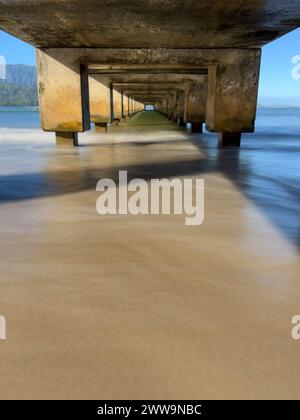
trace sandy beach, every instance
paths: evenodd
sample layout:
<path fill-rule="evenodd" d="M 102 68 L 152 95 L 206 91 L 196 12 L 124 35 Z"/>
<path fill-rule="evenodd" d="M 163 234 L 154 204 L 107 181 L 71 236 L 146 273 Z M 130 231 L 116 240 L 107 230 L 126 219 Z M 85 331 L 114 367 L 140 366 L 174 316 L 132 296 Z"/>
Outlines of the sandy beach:
<path fill-rule="evenodd" d="M 261 137 L 251 144 L 250 135 L 240 150 L 217 150 L 215 136 L 190 134 L 158 114 L 149 112 L 137 115 L 127 123 L 111 128 L 108 134 L 86 133 L 80 137 L 80 148 L 55 148 L 52 134 L 34 130 L 21 131 L 18 141 L 10 130 L 0 138 L 1 235 L 0 286 L 0 313 L 6 317 L 8 339 L 0 342 L 0 399 L 205 399 L 300 398 L 300 342 L 291 338 L 291 317 L 300 313 L 299 208 L 299 185 L 284 178 L 293 157 L 281 154 Z M 96 212 L 96 183 L 101 178 L 116 178 L 123 168 L 132 176 L 145 179 L 169 177 L 205 179 L 205 220 L 201 226 L 185 226 L 183 215 L 144 216 L 118 215 L 99 216 Z"/>

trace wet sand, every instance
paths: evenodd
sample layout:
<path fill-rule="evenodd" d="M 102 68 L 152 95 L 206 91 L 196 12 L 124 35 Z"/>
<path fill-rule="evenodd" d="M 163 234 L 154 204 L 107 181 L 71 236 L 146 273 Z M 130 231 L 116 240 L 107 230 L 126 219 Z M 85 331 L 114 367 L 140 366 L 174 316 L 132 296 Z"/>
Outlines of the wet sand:
<path fill-rule="evenodd" d="M 279 167 L 280 155 L 259 141 L 261 149 L 246 145 L 239 151 L 217 151 L 215 137 L 188 134 L 156 113 L 144 113 L 102 135 L 91 132 L 80 136 L 81 148 L 55 148 L 52 135 L 37 132 L 33 141 L 30 133 L 24 133 L 24 142 L 0 141 L 1 219 L 0 312 L 7 320 L 7 341 L 0 341 L 0 398 L 41 399 L 137 399 L 300 398 L 300 342 L 291 339 L 291 317 L 300 313 L 299 206 L 297 184 L 283 182 L 289 171 L 287 158 Z M 179 176 L 205 178 L 205 220 L 202 226 L 185 227 L 184 216 L 98 216 L 95 207 L 98 194 L 95 190 L 97 179 L 105 177 L 117 179 L 118 170 L 128 170 L 130 177 L 155 178 Z"/>

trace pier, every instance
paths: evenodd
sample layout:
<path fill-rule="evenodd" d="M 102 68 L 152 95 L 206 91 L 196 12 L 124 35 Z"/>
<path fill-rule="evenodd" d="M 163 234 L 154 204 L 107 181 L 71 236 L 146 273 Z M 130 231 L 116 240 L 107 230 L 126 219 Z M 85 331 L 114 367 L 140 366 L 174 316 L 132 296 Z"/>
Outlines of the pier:
<path fill-rule="evenodd" d="M 262 47 L 300 26 L 299 0 L 150 0 L 10 0 L 0 2 L 0 28 L 36 48 L 41 131 L 37 112 L 31 117 L 34 122 L 25 129 L 21 115 L 19 124 L 0 128 L 0 325 L 0 399 L 137 400 L 300 399 L 300 345 L 297 322 L 300 309 L 299 140 L 298 109 L 282 117 L 281 110 L 256 110 Z M 186 181 L 204 180 L 204 222 L 199 215 L 199 223 L 187 223 L 187 214 L 126 213 L 124 208 L 111 214 L 97 214 L 98 180 L 112 181 L 118 201 L 122 201 L 120 171 L 127 171 L 128 181 L 139 179 L 150 187 L 153 179 L 179 180 L 179 187 Z M 190 190 L 185 199 L 191 204 L 195 197 Z M 183 190 L 174 188 L 174 196 L 181 197 Z M 279 131 L 283 117 L 286 131 Z M 18 112 L 10 112 L 10 122 Z M 266 127 L 275 128 L 269 136 Z M 151 196 L 150 188 L 144 198 Z"/>
<path fill-rule="evenodd" d="M 42 128 L 47 131 L 55 132 L 58 144 L 78 145 L 78 133 L 89 130 L 92 122 L 98 131 L 106 132 L 109 124 L 113 124 L 142 110 L 145 103 L 153 104 L 157 110 L 183 126 L 191 122 L 193 131 L 201 133 L 204 123 L 209 131 L 219 133 L 219 147 L 240 146 L 242 133 L 254 132 L 261 56 L 261 47 L 299 26 L 299 2 L 294 0 L 282 2 L 257 0 L 249 2 L 239 0 L 232 2 L 206 0 L 181 2 L 174 0 L 150 2 L 146 0 L 121 2 L 111 1 L 102 2 L 91 0 L 83 2 L 79 0 L 65 1 L 12 0 L 8 2 L 0 2 L 0 28 L 37 47 L 37 56 L 39 95 Z"/>

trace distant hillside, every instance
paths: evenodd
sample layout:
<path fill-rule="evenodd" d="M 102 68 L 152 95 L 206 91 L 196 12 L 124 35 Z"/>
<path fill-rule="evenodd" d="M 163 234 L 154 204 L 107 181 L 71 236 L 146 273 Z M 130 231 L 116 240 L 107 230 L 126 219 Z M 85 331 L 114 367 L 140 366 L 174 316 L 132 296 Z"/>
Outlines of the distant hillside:
<path fill-rule="evenodd" d="M 6 83 L 24 86 L 31 86 L 36 85 L 36 67 L 34 66 L 20 65 L 7 65 L 6 68 Z"/>
<path fill-rule="evenodd" d="M 35 86 L 21 86 L 9 84 L 4 84 L 0 83 L 0 106 L 38 106 L 37 90 Z"/>
<path fill-rule="evenodd" d="M 0 106 L 36 106 L 38 102 L 36 79 L 36 67 L 32 66 L 22 65 L 6 65 L 6 80 L 0 80 Z"/>

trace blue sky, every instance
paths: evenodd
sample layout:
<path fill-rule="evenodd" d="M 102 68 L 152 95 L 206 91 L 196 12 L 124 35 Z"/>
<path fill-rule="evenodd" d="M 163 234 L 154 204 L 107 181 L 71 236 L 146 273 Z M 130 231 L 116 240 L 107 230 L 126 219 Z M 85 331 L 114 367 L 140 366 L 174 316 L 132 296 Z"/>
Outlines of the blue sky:
<path fill-rule="evenodd" d="M 263 48 L 259 94 L 259 103 L 267 105 L 296 105 L 300 106 L 300 79 L 296 80 L 292 78 L 292 70 L 295 64 L 292 64 L 292 58 L 297 55 L 300 55 L 300 29 L 296 30 L 269 44 Z M 35 65 L 35 53 L 33 48 L 27 44 L 1 31 L 0 32 L 0 55 L 4 56 L 8 64 L 22 64 Z"/>

